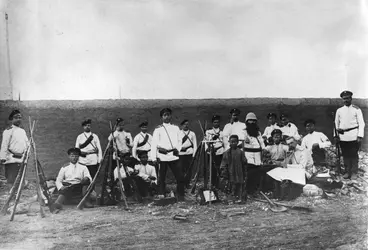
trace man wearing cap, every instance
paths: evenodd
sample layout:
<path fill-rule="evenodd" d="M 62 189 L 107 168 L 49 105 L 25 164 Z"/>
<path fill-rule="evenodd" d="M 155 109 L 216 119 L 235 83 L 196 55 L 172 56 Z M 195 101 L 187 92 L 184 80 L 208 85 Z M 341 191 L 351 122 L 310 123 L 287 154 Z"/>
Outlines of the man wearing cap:
<path fill-rule="evenodd" d="M 338 134 L 334 134 L 336 141 L 340 141 L 340 144 L 345 166 L 347 171 L 345 178 L 351 178 L 354 173 L 355 175 L 358 171 L 358 152 L 362 141 L 364 136 L 364 129 L 365 125 L 361 109 L 355 105 L 352 104 L 352 97 L 353 93 L 349 91 L 343 91 L 340 95 L 344 102 L 344 106 L 337 109 L 335 119 L 335 124 Z"/>
<path fill-rule="evenodd" d="M 286 141 L 290 139 L 290 138 L 294 138 L 296 140 L 300 140 L 301 138 L 301 137 L 298 132 L 298 129 L 295 124 L 291 123 L 289 120 L 288 116 L 285 114 L 281 114 L 280 118 L 281 122 L 281 125 L 279 129 L 281 130 L 283 135 L 283 139 Z"/>
<path fill-rule="evenodd" d="M 22 118 L 22 116 L 19 110 L 13 110 L 9 116 L 9 120 L 11 121 L 12 125 L 6 129 L 3 133 L 0 154 L 0 158 L 1 164 L 4 164 L 5 170 L 5 175 L 8 184 L 13 184 L 15 180 L 20 168 L 26 153 L 29 143 L 26 133 L 24 129 L 20 127 Z"/>
<path fill-rule="evenodd" d="M 170 108 L 165 108 L 160 111 L 160 116 L 163 123 L 161 125 L 157 126 L 153 133 L 152 143 L 151 150 L 151 159 L 156 165 L 159 161 L 159 198 L 164 198 L 165 193 L 166 189 L 166 183 L 165 181 L 166 177 L 167 169 L 170 168 L 175 177 L 177 184 L 177 197 L 178 201 L 184 201 L 184 190 L 185 184 L 183 168 L 182 170 L 179 164 L 178 166 L 179 153 L 181 150 L 181 140 L 179 127 L 171 124 L 172 112 Z"/>
<path fill-rule="evenodd" d="M 302 140 L 301 147 L 307 149 L 310 154 L 311 154 L 313 158 L 313 162 L 317 165 L 325 164 L 325 149 L 331 146 L 331 143 L 327 136 L 321 132 L 316 132 L 315 129 L 315 121 L 312 119 L 307 119 L 304 123 L 304 124 L 307 134 Z"/>
<path fill-rule="evenodd" d="M 276 122 L 277 118 L 277 115 L 274 113 L 269 113 L 267 116 L 268 122 L 269 124 L 270 125 L 266 127 L 262 136 L 266 144 L 272 144 L 272 137 L 271 133 L 276 129 L 280 129 Z"/>
<path fill-rule="evenodd" d="M 139 154 L 142 153 L 149 153 L 149 152 L 151 149 L 152 140 L 152 136 L 148 133 L 147 134 L 148 123 L 146 120 L 139 125 L 141 132 L 134 137 L 133 144 L 132 154 L 134 158 L 136 158 L 139 162 Z M 149 159 L 150 161 L 150 156 Z"/>
<path fill-rule="evenodd" d="M 220 128 L 220 119 L 221 119 L 219 115 L 214 115 L 212 118 L 212 123 L 213 127 L 207 130 L 206 133 L 206 140 L 211 141 L 215 141 L 213 144 L 213 159 L 212 180 L 212 184 L 216 187 L 218 187 L 218 182 L 219 182 L 218 178 L 221 162 L 223 157 L 224 149 L 223 137 L 223 133 Z M 208 146 L 206 144 L 206 150 Z"/>
<path fill-rule="evenodd" d="M 61 168 L 57 177 L 56 182 L 56 187 L 59 192 L 59 195 L 53 206 L 52 210 L 58 209 L 62 209 L 62 206 L 66 200 L 70 202 L 72 198 L 77 197 L 82 197 L 86 191 L 89 184 L 91 183 L 92 179 L 87 167 L 77 162 L 78 161 L 81 151 L 79 148 L 71 148 L 67 151 L 69 158 L 70 162 L 68 165 Z M 93 207 L 88 198 L 83 206 L 88 208 Z"/>
<path fill-rule="evenodd" d="M 189 130 L 189 121 L 186 119 L 180 123 L 182 129 L 181 129 L 179 133 L 181 141 L 182 146 L 180 151 L 179 154 L 179 162 L 180 168 L 184 170 L 184 174 L 186 177 L 185 184 L 188 188 L 189 187 L 191 176 L 191 172 L 190 165 L 193 158 L 197 149 L 197 143 L 196 136 L 194 132 Z"/>
<path fill-rule="evenodd" d="M 245 123 L 239 121 L 240 110 L 236 108 L 235 108 L 230 111 L 231 118 L 230 123 L 226 124 L 223 130 L 224 140 L 223 139 L 224 145 L 226 150 L 230 148 L 229 143 L 229 137 L 234 134 L 238 135 L 239 141 L 239 145 L 240 147 L 244 139 L 244 132 L 243 132 L 246 127 Z"/>
<path fill-rule="evenodd" d="M 81 153 L 79 159 L 79 163 L 87 167 L 89 171 L 92 178 L 94 178 L 98 168 L 98 166 L 102 159 L 102 151 L 99 139 L 97 135 L 91 132 L 91 123 L 92 123 L 91 119 L 88 119 L 84 121 L 83 120 L 82 125 L 84 132 L 77 136 L 75 147 L 80 149 Z"/>
<path fill-rule="evenodd" d="M 120 156 L 126 153 L 130 153 L 133 146 L 133 140 L 130 132 L 125 131 L 124 129 L 125 123 L 124 124 L 124 119 L 120 118 L 118 118 L 116 122 L 116 131 L 114 131 L 113 135 L 116 140 L 116 145 L 114 142 L 114 147 L 116 147 L 117 152 L 119 157 Z M 110 141 L 112 138 L 111 133 L 108 139 Z M 114 160 L 116 156 L 114 152 L 114 154 Z"/>

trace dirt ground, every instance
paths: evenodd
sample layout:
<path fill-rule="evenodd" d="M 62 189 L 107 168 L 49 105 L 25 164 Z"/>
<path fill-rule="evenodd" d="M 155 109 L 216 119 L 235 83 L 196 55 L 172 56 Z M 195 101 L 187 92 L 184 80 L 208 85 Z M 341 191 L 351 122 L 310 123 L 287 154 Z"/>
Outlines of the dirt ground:
<path fill-rule="evenodd" d="M 243 205 L 228 205 L 221 203 L 213 204 L 209 206 L 201 206 L 196 204 L 193 197 L 189 197 L 188 201 L 163 207 L 159 207 L 149 203 L 143 205 L 131 203 L 132 210 L 128 211 L 116 206 L 77 210 L 75 206 L 68 206 L 58 214 L 51 214 L 47 209 L 46 218 L 41 218 L 37 212 L 37 204 L 33 203 L 30 209 L 31 213 L 16 215 L 14 221 L 10 222 L 10 215 L 0 216 L 0 249 L 7 249 L 368 249 L 367 226 L 368 216 L 368 200 L 365 194 L 358 194 L 352 193 L 351 196 L 339 196 L 328 199 L 308 197 L 300 197 L 294 201 L 285 203 L 305 206 L 313 209 L 313 212 L 304 212 L 289 209 L 286 213 L 273 213 L 267 204 L 252 200 Z M 173 216 L 178 213 L 188 215 L 188 221 L 173 220 Z M 34 190 L 25 190 L 22 198 L 34 196 Z M 242 210 L 245 214 L 231 216 L 231 209 Z M 0 204 L 4 203 L 6 190 L 2 190 Z"/>

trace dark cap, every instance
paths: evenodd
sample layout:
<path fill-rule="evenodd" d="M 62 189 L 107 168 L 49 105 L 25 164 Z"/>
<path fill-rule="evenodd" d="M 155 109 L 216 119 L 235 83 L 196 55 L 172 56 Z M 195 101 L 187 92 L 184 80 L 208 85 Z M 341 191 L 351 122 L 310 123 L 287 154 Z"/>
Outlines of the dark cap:
<path fill-rule="evenodd" d="M 350 91 L 346 91 L 348 90 L 341 92 L 340 97 L 343 98 L 343 96 L 348 96 L 352 97 L 353 95 L 354 94 Z"/>
<path fill-rule="evenodd" d="M 184 119 L 180 124 L 181 125 L 185 125 L 183 124 L 190 121 L 188 119 Z"/>
<path fill-rule="evenodd" d="M 116 123 L 119 124 L 119 123 L 124 121 L 124 119 L 122 118 L 117 118 Z"/>
<path fill-rule="evenodd" d="M 275 117 L 273 118 L 277 119 L 277 115 L 274 113 L 271 112 L 267 114 L 267 119 L 271 118 L 269 117 Z"/>
<path fill-rule="evenodd" d="M 221 117 L 218 115 L 213 115 L 212 118 L 212 122 L 215 122 L 213 121 L 218 120 L 219 121 Z"/>
<path fill-rule="evenodd" d="M 169 108 L 163 108 L 160 112 L 160 117 L 162 117 L 164 113 L 168 113 L 172 114 L 172 110 Z"/>
<path fill-rule="evenodd" d="M 146 151 L 140 151 L 138 154 L 138 158 L 140 158 L 146 155 L 147 156 L 148 156 L 148 152 Z"/>
<path fill-rule="evenodd" d="M 274 129 L 271 133 L 272 138 L 275 134 L 277 134 L 282 135 L 282 131 L 279 129 Z"/>
<path fill-rule="evenodd" d="M 283 114 L 280 115 L 280 119 L 287 118 L 288 118 L 288 115 L 283 113 Z"/>
<path fill-rule="evenodd" d="M 234 108 L 230 110 L 230 114 L 235 114 L 239 115 L 240 114 L 240 110 L 236 108 Z"/>
<path fill-rule="evenodd" d="M 145 121 L 140 124 L 139 125 L 140 129 L 142 127 L 144 127 L 148 126 L 148 121 Z"/>
<path fill-rule="evenodd" d="M 68 148 L 67 154 L 69 155 L 73 153 L 79 155 L 81 154 L 81 150 L 78 148 L 70 148 L 69 150 Z"/>
<path fill-rule="evenodd" d="M 15 115 L 20 114 L 22 113 L 18 110 L 14 110 L 10 113 L 9 118 L 9 120 L 12 120 Z"/>
<path fill-rule="evenodd" d="M 304 122 L 304 126 L 305 126 L 310 123 L 311 123 L 315 125 L 316 123 L 314 119 L 308 119 Z"/>
<path fill-rule="evenodd" d="M 83 126 L 88 125 L 86 124 L 91 124 L 92 123 L 91 119 L 87 119 L 85 120 L 80 124 Z"/>

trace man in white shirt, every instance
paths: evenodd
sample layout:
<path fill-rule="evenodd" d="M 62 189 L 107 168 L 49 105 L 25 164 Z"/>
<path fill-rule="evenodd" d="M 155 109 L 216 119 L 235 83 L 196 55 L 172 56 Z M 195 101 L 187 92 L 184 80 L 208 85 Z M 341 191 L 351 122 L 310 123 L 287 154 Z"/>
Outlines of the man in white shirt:
<path fill-rule="evenodd" d="M 317 165 L 322 165 L 326 164 L 325 159 L 325 149 L 331 146 L 331 143 L 327 136 L 321 132 L 316 132 L 315 129 L 315 122 L 313 119 L 309 119 L 304 122 L 304 124 L 307 134 L 302 140 L 301 147 L 307 149 L 313 157 L 313 162 Z"/>
<path fill-rule="evenodd" d="M 223 134 L 224 138 L 223 143 L 224 141 L 225 150 L 229 149 L 230 148 L 229 143 L 229 137 L 234 134 L 238 135 L 240 148 L 244 140 L 244 130 L 246 127 L 245 123 L 239 121 L 240 110 L 236 108 L 235 108 L 230 111 L 231 119 L 230 118 L 230 123 L 226 124 L 223 130 Z"/>
<path fill-rule="evenodd" d="M 300 140 L 301 138 L 301 137 L 298 132 L 298 129 L 295 124 L 291 123 L 289 120 L 288 116 L 285 114 L 281 114 L 280 118 L 281 122 L 281 127 L 279 128 L 282 132 L 284 141 L 286 141 L 291 138 L 293 138 L 296 140 Z"/>
<path fill-rule="evenodd" d="M 211 141 L 216 141 L 213 145 L 213 153 L 212 151 L 213 157 L 212 179 L 212 185 L 218 188 L 219 180 L 219 172 L 222 159 L 224 151 L 223 134 L 223 133 L 220 128 L 220 119 L 221 119 L 219 115 L 214 115 L 212 118 L 212 125 L 214 126 L 206 131 L 206 140 Z M 207 146 L 206 144 L 206 148 L 207 150 Z"/>
<path fill-rule="evenodd" d="M 142 152 L 139 154 L 140 164 L 135 165 L 135 170 L 139 171 L 138 172 L 137 179 L 136 177 L 138 189 L 142 197 L 146 197 L 147 195 L 152 196 L 154 191 L 155 191 L 157 184 L 157 178 L 156 171 L 154 166 L 148 164 L 148 157 L 147 152 Z"/>
<path fill-rule="evenodd" d="M 114 131 L 113 136 L 116 140 L 116 145 L 114 142 L 114 148 L 117 149 L 118 155 L 119 156 L 120 156 L 126 153 L 130 153 L 133 146 L 133 140 L 130 132 L 126 132 L 124 129 L 125 123 L 124 124 L 124 119 L 120 118 L 118 118 L 116 122 L 116 131 Z M 108 139 L 110 141 L 112 138 L 111 133 Z M 114 152 L 114 160 L 116 156 Z"/>
<path fill-rule="evenodd" d="M 344 102 L 344 106 L 339 108 L 336 113 L 335 120 L 335 124 L 338 134 L 334 134 L 335 140 L 340 142 L 341 149 L 344 161 L 344 164 L 347 170 L 345 178 L 351 178 L 352 174 L 356 174 L 358 171 L 358 152 L 362 141 L 364 136 L 364 130 L 365 124 L 362 112 L 360 108 L 352 104 L 352 97 L 353 93 L 349 91 L 343 91 L 340 95 Z"/>
<path fill-rule="evenodd" d="M 139 126 L 141 130 L 141 132 L 134 137 L 133 145 L 132 154 L 135 159 L 139 160 L 138 154 L 145 152 L 148 153 L 151 149 L 152 140 L 152 136 L 148 133 L 147 134 L 148 122 L 146 121 L 144 122 L 142 122 Z"/>
<path fill-rule="evenodd" d="M 301 165 L 305 170 L 307 179 L 311 179 L 312 175 L 316 173 L 316 169 L 315 169 L 312 156 L 308 150 L 300 145 L 298 145 L 298 141 L 297 141 L 293 138 L 291 138 L 289 144 L 289 151 L 287 154 L 286 164 Z"/>
<path fill-rule="evenodd" d="M 29 143 L 26 133 L 24 129 L 20 127 L 22 119 L 22 116 L 19 110 L 13 110 L 9 116 L 9 120 L 11 121 L 12 125 L 6 129 L 3 133 L 0 154 L 0 158 L 1 164 L 4 164 L 5 170 L 5 175 L 8 184 L 13 184 L 15 180 L 20 168 L 26 154 Z"/>
<path fill-rule="evenodd" d="M 189 121 L 186 119 L 181 122 L 182 131 L 181 129 L 180 132 L 179 131 L 182 146 L 180 151 L 179 154 L 179 163 L 180 167 L 184 172 L 184 176 L 186 176 L 185 185 L 188 187 L 190 183 L 191 176 L 191 172 L 190 165 L 197 149 L 197 143 L 196 136 L 194 132 L 189 130 Z"/>
<path fill-rule="evenodd" d="M 81 150 L 78 148 L 72 148 L 67 151 L 69 156 L 70 164 L 61 168 L 57 177 L 56 182 L 56 187 L 59 191 L 59 195 L 57 199 L 53 205 L 52 210 L 58 209 L 62 209 L 62 205 L 65 201 L 69 201 L 73 198 L 78 196 L 82 197 L 86 191 L 88 186 L 92 180 L 91 176 L 86 166 L 79 164 L 78 161 L 80 154 Z M 93 207 L 88 197 L 84 206 L 84 207 L 88 208 Z"/>
<path fill-rule="evenodd" d="M 159 162 L 159 194 L 160 192 L 159 198 L 163 198 L 165 194 L 166 188 L 166 183 L 165 181 L 166 177 L 167 169 L 170 168 L 174 175 L 176 179 L 177 183 L 177 197 L 178 201 L 184 201 L 184 188 L 185 184 L 183 168 L 182 170 L 179 164 L 178 166 L 179 153 L 181 150 L 181 142 L 180 131 L 177 125 L 171 125 L 172 113 L 170 108 L 165 108 L 160 111 L 160 114 L 163 124 L 156 127 L 153 134 L 151 150 L 151 158 L 154 164 L 158 164 L 156 163 Z"/>
<path fill-rule="evenodd" d="M 269 125 L 269 126 L 266 127 L 262 136 L 266 145 L 271 144 L 271 145 L 273 144 L 272 137 L 271 133 L 276 129 L 280 129 L 276 122 L 277 118 L 277 115 L 274 113 L 269 113 L 267 116 L 268 121 Z"/>
<path fill-rule="evenodd" d="M 75 147 L 81 149 L 81 154 L 79 158 L 79 163 L 87 167 L 89 171 L 92 178 L 94 178 L 97 172 L 98 166 L 102 159 L 102 151 L 99 139 L 97 135 L 91 132 L 91 123 L 92 123 L 91 119 L 88 119 L 84 121 L 83 120 L 82 125 L 84 132 L 77 137 Z"/>

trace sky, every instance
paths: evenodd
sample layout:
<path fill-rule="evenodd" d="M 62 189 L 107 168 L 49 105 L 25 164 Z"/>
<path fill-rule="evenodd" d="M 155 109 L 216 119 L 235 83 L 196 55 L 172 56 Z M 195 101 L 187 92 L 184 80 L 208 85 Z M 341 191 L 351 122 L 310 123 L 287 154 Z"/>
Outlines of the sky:
<path fill-rule="evenodd" d="M 1 9 L 9 14 L 8 29 L 10 64 L 10 77 L 5 36 L 0 36 L 0 80 L 3 90 L 8 90 L 12 81 L 13 97 L 17 99 L 19 94 L 22 100 L 55 99 L 141 99 L 162 98 L 167 99 L 269 97 L 317 97 L 336 98 L 342 90 L 351 89 L 355 97 L 368 98 L 366 83 L 368 79 L 368 17 L 367 0 L 160 0 L 113 0 L 109 1 L 95 0 L 14 0 L 10 1 L 2 0 Z M 5 34 L 6 24 L 2 19 L 1 32 Z"/>

